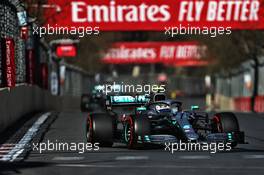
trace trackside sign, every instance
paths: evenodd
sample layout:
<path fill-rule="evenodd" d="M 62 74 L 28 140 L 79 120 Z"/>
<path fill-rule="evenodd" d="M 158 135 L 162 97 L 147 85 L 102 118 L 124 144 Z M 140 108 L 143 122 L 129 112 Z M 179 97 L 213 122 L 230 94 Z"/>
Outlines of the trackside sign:
<path fill-rule="evenodd" d="M 182 25 L 186 27 L 229 27 L 232 29 L 264 29 L 264 0 L 180 0 L 100 0 L 48 0 L 48 2 L 52 8 L 47 8 L 45 13 L 46 19 L 46 24 L 55 27 L 61 26 L 66 27 L 84 27 L 91 26 L 98 27 L 102 30 L 115 30 L 119 31 L 142 30 L 154 30 L 158 31 L 162 30 L 166 27 L 170 27 Z"/>
<path fill-rule="evenodd" d="M 113 64 L 147 63 L 161 63 L 166 65 L 177 66 L 200 66 L 209 64 L 203 59 L 206 57 L 206 46 L 198 45 L 198 42 L 119 42 L 113 44 L 107 51 L 103 56 L 102 60 L 104 63 Z"/>

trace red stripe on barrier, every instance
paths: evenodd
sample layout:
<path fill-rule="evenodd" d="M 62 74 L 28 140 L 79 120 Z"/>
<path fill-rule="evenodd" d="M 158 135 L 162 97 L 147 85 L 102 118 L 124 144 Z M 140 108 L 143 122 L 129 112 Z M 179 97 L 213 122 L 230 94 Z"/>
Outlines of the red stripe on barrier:
<path fill-rule="evenodd" d="M 251 110 L 251 97 L 238 97 L 234 99 L 235 110 L 237 111 L 246 112 L 250 112 Z M 258 96 L 257 98 L 256 96 L 254 110 L 257 112 L 264 112 L 264 96 Z"/>
<path fill-rule="evenodd" d="M 234 99 L 235 109 L 237 111 L 247 112 L 251 111 L 251 106 L 250 108 L 251 104 L 251 98 L 249 97 L 238 97 Z"/>
<path fill-rule="evenodd" d="M 255 107 L 254 108 L 256 112 L 264 112 L 264 96 L 258 96 L 256 99 L 255 103 Z"/>

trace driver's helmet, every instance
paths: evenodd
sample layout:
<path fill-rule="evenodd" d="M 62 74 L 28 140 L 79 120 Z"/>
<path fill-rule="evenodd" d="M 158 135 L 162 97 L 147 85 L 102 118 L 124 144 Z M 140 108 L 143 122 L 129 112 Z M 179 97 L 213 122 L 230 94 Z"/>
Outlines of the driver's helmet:
<path fill-rule="evenodd" d="M 157 104 L 155 107 L 158 112 L 166 112 L 170 110 L 170 106 L 168 104 L 160 103 L 162 104 Z"/>
<path fill-rule="evenodd" d="M 180 110 L 178 106 L 174 106 L 170 108 L 172 109 L 171 110 L 173 114 L 175 114 L 180 111 Z"/>

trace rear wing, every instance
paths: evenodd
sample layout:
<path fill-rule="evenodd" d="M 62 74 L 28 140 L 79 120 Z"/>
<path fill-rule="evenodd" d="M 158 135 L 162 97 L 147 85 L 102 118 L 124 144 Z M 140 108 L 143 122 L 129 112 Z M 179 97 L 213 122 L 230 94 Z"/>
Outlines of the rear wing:
<path fill-rule="evenodd" d="M 136 96 L 128 95 L 108 95 L 106 99 L 106 107 L 118 107 L 118 106 L 122 107 L 123 106 L 128 107 L 132 106 L 131 107 L 135 106 L 136 107 L 144 105 L 150 101 L 150 99 L 148 95 L 134 95 Z"/>

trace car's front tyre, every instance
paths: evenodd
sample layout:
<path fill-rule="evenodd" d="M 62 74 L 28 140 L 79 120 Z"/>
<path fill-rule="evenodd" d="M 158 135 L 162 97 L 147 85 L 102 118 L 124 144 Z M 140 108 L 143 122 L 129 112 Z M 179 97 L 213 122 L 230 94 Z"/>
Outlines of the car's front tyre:
<path fill-rule="evenodd" d="M 223 113 L 218 113 L 214 115 L 212 122 L 212 128 L 213 132 L 218 133 L 236 133 L 240 132 L 239 125 L 237 118 L 234 113 L 228 112 L 221 112 Z M 235 147 L 237 144 L 237 142 L 235 141 L 232 142 L 232 147 Z"/>
<path fill-rule="evenodd" d="M 113 122 L 111 116 L 109 116 L 105 113 L 92 113 L 94 114 L 89 114 L 87 121 L 86 128 L 86 133 L 87 141 L 93 143 L 99 143 L 99 146 L 103 146 L 110 147 L 113 145 Z"/>

